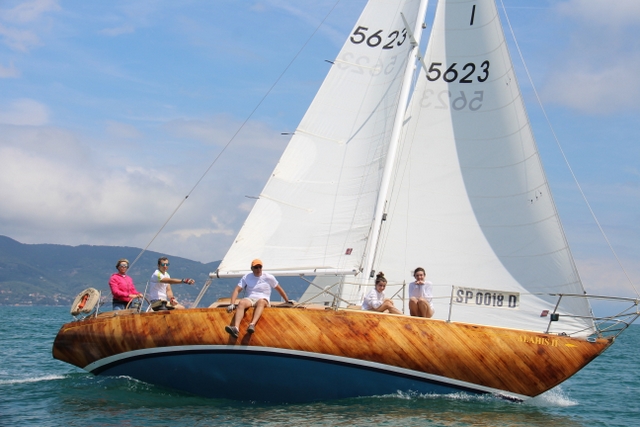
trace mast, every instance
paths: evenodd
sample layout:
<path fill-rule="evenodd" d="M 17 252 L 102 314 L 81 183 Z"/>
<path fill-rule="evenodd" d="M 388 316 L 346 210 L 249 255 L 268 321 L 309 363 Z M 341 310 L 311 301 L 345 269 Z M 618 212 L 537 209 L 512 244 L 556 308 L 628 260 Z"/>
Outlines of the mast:
<path fill-rule="evenodd" d="M 407 29 L 410 33 L 410 39 L 412 47 L 409 54 L 410 59 L 407 63 L 403 79 L 401 92 L 395 117 L 393 128 L 377 201 L 372 225 L 372 229 L 367 250 L 364 266 L 365 279 L 371 275 L 382 223 L 394 165 L 408 102 L 410 96 L 411 82 L 413 78 L 415 69 L 415 60 L 418 56 L 419 46 L 422 34 L 422 24 L 425 18 L 428 0 L 421 0 L 415 24 L 413 30 Z"/>

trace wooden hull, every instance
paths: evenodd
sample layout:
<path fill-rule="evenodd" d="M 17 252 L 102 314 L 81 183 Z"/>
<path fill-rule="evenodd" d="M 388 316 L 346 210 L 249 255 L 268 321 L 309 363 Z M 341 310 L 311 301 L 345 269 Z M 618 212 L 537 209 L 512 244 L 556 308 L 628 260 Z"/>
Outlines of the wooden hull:
<path fill-rule="evenodd" d="M 98 317 L 63 325 L 54 342 L 53 356 L 97 375 L 126 375 L 151 383 L 210 397 L 279 402 L 297 402 L 404 392 L 443 393 L 462 391 L 473 393 L 492 393 L 519 400 L 538 395 L 569 378 L 610 346 L 613 340 L 601 339 L 592 342 L 568 337 L 419 318 L 350 310 L 322 310 L 274 307 L 266 309 L 253 335 L 245 333 L 250 313 L 244 318 L 239 339 L 231 338 L 224 330 L 232 316 L 223 308 L 190 309 L 150 313 L 117 315 L 106 313 Z"/>

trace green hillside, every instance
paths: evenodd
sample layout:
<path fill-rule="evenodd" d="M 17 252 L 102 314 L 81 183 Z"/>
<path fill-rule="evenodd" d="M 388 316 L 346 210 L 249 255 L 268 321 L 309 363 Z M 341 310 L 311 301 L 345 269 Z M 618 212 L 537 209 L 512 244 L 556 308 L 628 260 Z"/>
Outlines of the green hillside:
<path fill-rule="evenodd" d="M 127 258 L 132 262 L 139 254 L 142 249 L 130 247 L 80 245 L 74 246 L 47 244 L 23 244 L 5 236 L 0 236 L 0 305 L 70 305 L 77 294 L 87 287 L 93 287 L 109 295 L 108 280 L 112 273 L 116 272 L 115 265 L 118 259 Z M 197 281 L 194 286 L 182 285 L 174 285 L 173 289 L 179 300 L 188 304 L 197 297 L 210 272 L 215 271 L 220 261 L 205 264 L 179 257 L 147 251 L 128 272 L 133 279 L 138 291 L 144 292 L 148 279 L 154 271 L 159 257 L 168 256 L 171 262 L 169 273 L 177 278 L 190 277 Z M 237 279 L 215 279 L 199 306 L 206 306 L 220 297 L 229 297 Z M 281 278 L 281 282 L 291 298 L 296 298 L 303 293 L 300 285 L 286 278 Z"/>

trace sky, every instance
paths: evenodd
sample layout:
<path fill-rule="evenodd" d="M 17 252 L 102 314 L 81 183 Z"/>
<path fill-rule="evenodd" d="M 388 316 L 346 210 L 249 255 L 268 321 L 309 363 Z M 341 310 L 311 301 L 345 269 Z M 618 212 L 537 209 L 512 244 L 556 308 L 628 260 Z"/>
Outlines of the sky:
<path fill-rule="evenodd" d="M 51 0 L 0 0 L 0 233 L 24 243 L 112 245 L 139 247 L 205 262 L 221 260 L 236 235 L 289 139 L 281 133 L 294 131 L 330 66 L 363 8 L 365 0 L 231 0 L 201 1 L 137 0 L 98 2 Z M 589 293 L 634 295 L 633 285 L 640 290 L 640 78 L 640 0 L 498 0 L 498 8 L 504 5 L 527 67 L 521 64 L 517 50 L 511 52 L 552 191 L 581 275 Z M 561 154 L 565 155 L 609 242 L 603 238 Z M 536 92 L 544 107 L 548 122 L 536 100 Z M 433 15 L 434 0 L 427 15 Z"/>

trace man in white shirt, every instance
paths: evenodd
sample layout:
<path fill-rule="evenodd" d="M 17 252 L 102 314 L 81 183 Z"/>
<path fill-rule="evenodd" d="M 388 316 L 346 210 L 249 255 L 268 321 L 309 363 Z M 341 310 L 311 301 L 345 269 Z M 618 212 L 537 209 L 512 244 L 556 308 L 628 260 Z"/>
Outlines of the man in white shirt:
<path fill-rule="evenodd" d="M 228 313 L 236 309 L 236 311 L 231 325 L 225 327 L 225 331 L 235 338 L 239 336 L 239 327 L 246 310 L 250 307 L 254 307 L 253 317 L 246 332 L 251 334 L 255 332 L 255 327 L 265 307 L 270 306 L 270 300 L 271 290 L 274 289 L 281 295 L 284 301 L 290 302 L 286 294 L 273 275 L 262 271 L 263 265 L 261 259 L 254 259 L 251 264 L 252 272 L 243 276 L 234 290 L 231 297 L 231 303 L 227 309 Z M 243 288 L 246 288 L 246 297 L 240 300 L 236 306 L 236 300 L 239 293 Z"/>
<path fill-rule="evenodd" d="M 196 282 L 191 278 L 177 279 L 171 278 L 167 270 L 170 264 L 168 257 L 161 257 L 158 261 L 158 268 L 151 276 L 149 284 L 150 285 L 149 294 L 151 304 L 153 311 L 172 309 L 185 309 L 183 305 L 179 304 L 172 291 L 171 284 L 176 284 L 183 283 L 192 285 Z"/>

